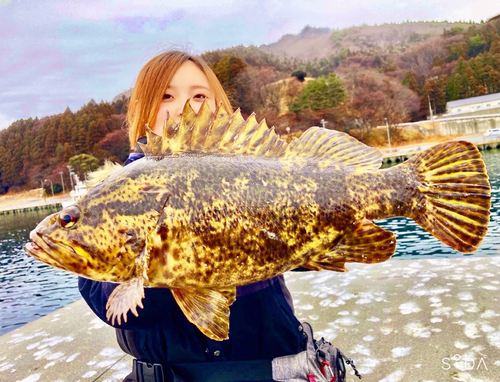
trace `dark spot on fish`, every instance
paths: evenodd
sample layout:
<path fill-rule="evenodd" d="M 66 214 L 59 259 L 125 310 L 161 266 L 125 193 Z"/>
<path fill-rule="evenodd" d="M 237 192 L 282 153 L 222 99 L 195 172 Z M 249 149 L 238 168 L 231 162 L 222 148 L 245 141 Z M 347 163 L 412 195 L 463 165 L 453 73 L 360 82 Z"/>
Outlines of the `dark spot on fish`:
<path fill-rule="evenodd" d="M 181 252 L 178 248 L 174 248 L 172 252 L 171 252 L 173 259 L 177 261 L 177 259 L 178 261 L 181 253 Z"/>

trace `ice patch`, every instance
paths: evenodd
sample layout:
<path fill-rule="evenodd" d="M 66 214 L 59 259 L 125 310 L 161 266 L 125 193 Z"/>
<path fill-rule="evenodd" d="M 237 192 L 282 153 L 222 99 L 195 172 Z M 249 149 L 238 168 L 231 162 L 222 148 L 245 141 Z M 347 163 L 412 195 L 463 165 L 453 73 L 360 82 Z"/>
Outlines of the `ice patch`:
<path fill-rule="evenodd" d="M 462 292 L 457 295 L 458 299 L 462 300 L 463 301 L 470 301 L 474 299 L 471 293 L 469 292 Z"/>
<path fill-rule="evenodd" d="M 420 307 L 415 303 L 413 302 L 406 302 L 408 303 L 401 304 L 399 307 L 400 313 L 405 315 L 413 313 L 417 313 L 421 311 Z"/>
<path fill-rule="evenodd" d="M 479 287 L 486 290 L 495 291 L 496 291 L 500 289 L 500 288 L 490 285 L 483 285 Z"/>
<path fill-rule="evenodd" d="M 295 308 L 302 310 L 313 310 L 314 308 L 314 306 L 310 304 L 305 304 L 307 305 L 298 306 Z"/>
<path fill-rule="evenodd" d="M 376 338 L 372 337 L 374 336 L 368 335 L 364 337 L 363 336 L 363 340 L 367 342 L 370 342 L 374 340 Z"/>
<path fill-rule="evenodd" d="M 83 376 L 82 374 L 82 378 L 90 378 L 97 374 L 97 371 L 90 371 L 86 372 Z"/>
<path fill-rule="evenodd" d="M 1 364 L 0 365 L 0 372 L 2 372 L 10 369 L 14 366 L 16 365 L 8 363 L 3 363 Z"/>
<path fill-rule="evenodd" d="M 67 357 L 66 362 L 71 362 L 77 358 L 77 356 L 81 353 L 75 353 Z"/>
<path fill-rule="evenodd" d="M 465 326 L 464 331 L 465 335 L 469 338 L 474 339 L 481 337 L 480 333 L 479 335 L 479 330 L 476 323 L 467 323 Z"/>
<path fill-rule="evenodd" d="M 104 360 L 100 362 L 99 362 L 94 366 L 97 368 L 107 368 L 115 363 L 117 361 L 114 359 L 110 359 L 108 360 Z"/>
<path fill-rule="evenodd" d="M 473 313 L 477 313 L 479 312 L 479 308 L 477 307 L 477 303 L 473 302 L 471 303 L 465 303 L 461 305 L 465 308 L 466 308 L 465 311 L 468 312 Z"/>
<path fill-rule="evenodd" d="M 352 351 L 353 353 L 360 354 L 368 356 L 372 355 L 371 354 L 371 350 L 362 344 L 357 344 Z"/>
<path fill-rule="evenodd" d="M 358 370 L 361 375 L 374 373 L 373 372 L 374 368 L 376 368 L 380 363 L 380 361 L 376 359 L 370 358 L 364 358 L 366 359 L 362 359 L 357 363 L 362 366 L 358 368 Z"/>
<path fill-rule="evenodd" d="M 480 317 L 486 319 L 490 318 L 494 318 L 500 316 L 500 314 L 499 314 L 492 310 L 486 310 L 485 312 L 480 315 Z"/>
<path fill-rule="evenodd" d="M 379 322 L 380 320 L 381 319 L 377 317 L 373 317 L 373 316 L 369 318 L 368 317 L 367 321 L 372 322 Z"/>
<path fill-rule="evenodd" d="M 431 319 L 430 322 L 433 323 L 438 323 L 443 321 L 443 319 L 438 317 L 435 317 Z"/>
<path fill-rule="evenodd" d="M 329 306 L 332 302 L 332 300 L 327 298 L 328 299 L 325 299 L 319 302 L 319 305 L 323 307 Z"/>
<path fill-rule="evenodd" d="M 395 358 L 404 357 L 409 355 L 411 351 L 411 347 L 396 347 L 398 348 L 393 348 L 391 352 L 392 352 L 392 357 Z"/>
<path fill-rule="evenodd" d="M 39 348 L 37 349 L 43 349 L 47 347 L 51 347 L 59 344 L 65 342 L 71 342 L 75 339 L 74 338 L 70 336 L 64 337 L 56 336 L 54 337 L 46 338 L 41 341 L 41 345 L 37 347 Z"/>
<path fill-rule="evenodd" d="M 491 333 L 495 331 L 495 328 L 489 325 L 485 324 L 481 324 L 481 331 L 485 333 Z"/>
<path fill-rule="evenodd" d="M 99 319 L 94 319 L 90 321 L 88 329 L 91 330 L 96 329 L 100 329 L 106 326 L 103 321 L 102 321 Z"/>
<path fill-rule="evenodd" d="M 16 333 L 12 335 L 13 339 L 7 342 L 8 343 L 16 344 L 22 342 L 33 339 L 34 338 L 42 336 L 43 337 L 49 336 L 50 335 L 42 331 L 38 331 L 29 335 L 25 335 L 22 333 Z"/>
<path fill-rule="evenodd" d="M 435 316 L 439 316 L 443 315 L 445 316 L 449 316 L 452 309 L 451 307 L 439 307 L 441 308 L 434 309 L 431 313 L 431 315 Z"/>
<path fill-rule="evenodd" d="M 459 310 L 457 311 L 455 311 L 452 313 L 453 317 L 460 317 L 464 315 L 465 313 L 463 311 Z"/>
<path fill-rule="evenodd" d="M 345 317 L 347 318 L 341 318 L 336 320 L 335 322 L 341 325 L 348 326 L 353 326 L 359 324 L 359 321 L 356 320 L 351 318 Z"/>
<path fill-rule="evenodd" d="M 52 353 L 46 356 L 46 359 L 49 360 L 56 360 L 64 356 L 65 354 L 62 352 L 55 352 L 57 353 Z"/>
<path fill-rule="evenodd" d="M 465 349 L 469 347 L 470 346 L 460 341 L 455 341 L 454 346 L 459 349 Z"/>
<path fill-rule="evenodd" d="M 379 330 L 383 333 L 381 334 L 387 335 L 393 332 L 393 329 L 391 328 L 384 327 Z"/>
<path fill-rule="evenodd" d="M 31 350 L 39 346 L 40 345 L 40 341 L 35 343 L 34 343 L 27 346 L 26 348 L 27 350 Z"/>
<path fill-rule="evenodd" d="M 500 349 L 500 331 L 496 331 L 498 332 L 491 333 L 487 335 L 487 339 L 489 344 L 496 347 Z"/>
<path fill-rule="evenodd" d="M 373 302 L 373 298 L 369 297 L 363 297 L 359 299 L 356 302 L 357 305 L 361 305 L 368 304 L 372 302 Z"/>
<path fill-rule="evenodd" d="M 122 351 L 115 348 L 108 347 L 106 348 L 105 348 L 98 354 L 105 357 L 119 357 L 123 356 L 124 353 Z"/>
<path fill-rule="evenodd" d="M 412 289 L 407 291 L 407 293 L 413 296 L 421 297 L 424 296 L 434 296 L 442 294 L 450 291 L 450 289 L 448 288 L 434 288 L 432 289 L 427 289 L 429 290 L 423 289 Z"/>
<path fill-rule="evenodd" d="M 415 337 L 428 338 L 431 336 L 431 332 L 429 328 L 428 327 L 424 327 L 421 323 L 417 322 L 412 323 L 408 324 L 404 327 L 404 332 L 408 335 Z"/>
<path fill-rule="evenodd" d="M 18 380 L 15 382 L 36 382 L 40 380 L 41 376 L 41 374 L 34 374 L 22 380 Z"/>
<path fill-rule="evenodd" d="M 350 312 L 348 311 L 343 311 L 336 313 L 339 315 L 345 316 L 350 315 Z"/>
<path fill-rule="evenodd" d="M 381 382 L 400 382 L 404 376 L 405 373 L 404 370 L 400 369 L 390 374 L 386 377 L 378 381 Z"/>

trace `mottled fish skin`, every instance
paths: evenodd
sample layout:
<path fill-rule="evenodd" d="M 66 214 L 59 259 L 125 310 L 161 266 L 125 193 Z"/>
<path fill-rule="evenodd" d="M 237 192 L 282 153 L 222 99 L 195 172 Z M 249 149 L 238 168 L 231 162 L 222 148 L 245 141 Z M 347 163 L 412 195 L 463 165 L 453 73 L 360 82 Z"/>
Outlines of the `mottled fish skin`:
<path fill-rule="evenodd" d="M 490 205 L 490 187 L 485 166 L 477 149 L 470 142 L 450 142 L 438 145 L 393 168 L 380 170 L 381 156 L 379 152 L 362 144 L 346 134 L 314 127 L 304 132 L 300 138 L 287 144 L 262 122 L 258 123 L 253 115 L 245 121 L 238 111 L 230 117 L 221 107 L 213 114 L 204 103 L 197 116 L 187 103 L 178 126 L 170 119 L 164 126 L 163 137 L 156 136 L 148 127 L 148 144 L 142 147 L 147 156 L 121 169 L 90 190 L 81 202 L 45 219 L 30 234 L 31 243 L 25 246 L 27 253 L 50 265 L 96 280 L 122 283 L 108 300 L 109 320 L 126 320 L 129 310 L 137 316 L 143 294 L 143 287 L 169 287 L 186 317 L 211 339 L 222 340 L 228 337 L 229 306 L 235 299 L 235 287 L 270 278 L 300 266 L 315 270 L 346 271 L 345 262 L 371 263 L 385 261 L 393 255 L 396 246 L 394 234 L 377 226 L 371 220 L 397 216 L 408 216 L 441 241 L 462 252 L 471 252 L 477 249 L 487 231 Z"/>
<path fill-rule="evenodd" d="M 409 199 L 401 182 L 394 181 L 394 170 L 357 174 L 349 168 L 320 169 L 306 164 L 284 173 L 280 160 L 273 161 L 242 157 L 237 159 L 221 156 L 209 156 L 202 161 L 195 157 L 165 158 L 158 162 L 146 158 L 143 163 L 137 163 L 138 174 L 164 174 L 166 187 L 171 195 L 157 227 L 148 238 L 148 252 L 150 256 L 149 282 L 153 285 L 180 288 L 188 286 L 221 288 L 241 285 L 268 278 L 304 264 L 311 255 L 326 252 L 333 248 L 344 230 L 363 217 L 368 206 L 372 218 L 390 216 L 394 209 L 394 202 L 400 200 L 406 204 Z M 374 184 L 381 185 L 376 193 L 368 192 Z M 347 184 L 357 185 L 350 190 L 346 189 Z M 399 187 L 393 189 L 391 182 Z M 401 179 L 406 174 L 398 174 Z"/>

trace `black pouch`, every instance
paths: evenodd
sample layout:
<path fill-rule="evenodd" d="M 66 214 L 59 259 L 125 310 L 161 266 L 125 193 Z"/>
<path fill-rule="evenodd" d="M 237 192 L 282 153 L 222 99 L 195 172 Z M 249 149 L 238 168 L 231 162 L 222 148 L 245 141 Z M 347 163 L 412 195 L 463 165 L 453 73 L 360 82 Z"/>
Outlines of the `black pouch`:
<path fill-rule="evenodd" d="M 303 329 L 307 336 L 307 349 L 299 354 L 275 358 L 272 363 L 273 373 L 273 380 L 283 382 L 300 382 L 305 381 L 309 382 L 313 381 L 318 382 L 346 382 L 346 373 L 345 364 L 351 365 L 357 377 L 361 379 L 361 376 L 357 370 L 352 360 L 348 358 L 337 348 L 323 338 L 314 341 L 312 327 L 307 322 L 302 323 Z"/>

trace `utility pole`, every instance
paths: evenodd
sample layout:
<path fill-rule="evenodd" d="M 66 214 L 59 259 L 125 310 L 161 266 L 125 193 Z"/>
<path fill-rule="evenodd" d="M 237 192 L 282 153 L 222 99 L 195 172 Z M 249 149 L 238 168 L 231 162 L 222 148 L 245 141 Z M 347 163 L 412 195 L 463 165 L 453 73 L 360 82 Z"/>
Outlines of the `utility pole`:
<path fill-rule="evenodd" d="M 61 177 L 62 186 L 63 190 L 63 195 L 65 192 L 64 181 L 63 177 L 63 173 L 61 170 L 59 173 Z"/>
<path fill-rule="evenodd" d="M 48 182 L 46 181 L 50 182 L 51 185 L 52 197 L 54 197 L 54 195 L 53 182 L 49 179 L 45 179 L 44 182 Z"/>
<path fill-rule="evenodd" d="M 73 181 L 72 175 L 73 177 L 72 167 L 68 165 L 67 167 L 69 171 L 69 174 L 71 186 L 71 190 L 75 189 L 74 188 Z"/>
<path fill-rule="evenodd" d="M 320 122 L 322 126 L 322 128 L 325 128 L 325 126 L 328 122 L 324 120 L 326 119 L 321 119 Z"/>
<path fill-rule="evenodd" d="M 390 131 L 388 122 L 387 118 L 384 118 L 385 120 L 387 130 L 388 144 L 389 150 L 391 150 L 391 146 Z"/>
<path fill-rule="evenodd" d="M 428 102 L 430 114 L 430 119 L 432 122 L 433 118 L 434 120 L 433 113 L 430 100 L 430 96 L 428 94 Z"/>

